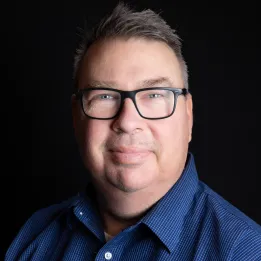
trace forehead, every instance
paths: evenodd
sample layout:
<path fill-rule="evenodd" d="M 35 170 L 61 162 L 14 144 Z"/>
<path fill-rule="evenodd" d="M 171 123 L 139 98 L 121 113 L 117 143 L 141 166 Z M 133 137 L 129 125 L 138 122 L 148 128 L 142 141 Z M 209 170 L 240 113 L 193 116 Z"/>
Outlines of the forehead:
<path fill-rule="evenodd" d="M 97 42 L 90 47 L 87 52 L 82 63 L 79 76 L 79 88 L 83 88 L 91 82 L 108 82 L 113 83 L 113 86 L 122 89 L 129 90 L 138 88 L 139 83 L 153 79 L 165 78 L 169 80 L 174 87 L 182 88 L 183 84 L 182 75 L 179 62 L 173 50 L 166 44 L 162 42 L 151 40 L 147 40 L 139 38 L 131 38 L 129 39 L 114 39 Z"/>

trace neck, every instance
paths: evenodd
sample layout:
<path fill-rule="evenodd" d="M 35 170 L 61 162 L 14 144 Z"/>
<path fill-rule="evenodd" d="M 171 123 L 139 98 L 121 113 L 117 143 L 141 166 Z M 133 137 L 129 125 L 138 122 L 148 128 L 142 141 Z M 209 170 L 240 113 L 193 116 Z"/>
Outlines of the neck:
<path fill-rule="evenodd" d="M 103 221 L 104 231 L 109 234 L 109 235 L 114 236 L 121 232 L 123 230 L 135 224 L 139 221 L 142 216 L 138 217 L 130 218 L 129 219 L 125 218 L 126 219 L 118 217 L 108 211 L 100 210 L 101 216 Z"/>
<path fill-rule="evenodd" d="M 141 191 L 132 193 L 128 193 L 121 191 L 115 192 L 115 187 L 113 189 L 114 191 L 108 191 L 108 185 L 106 190 L 102 189 L 102 193 L 96 193 L 97 197 L 96 197 L 100 214 L 102 219 L 105 232 L 113 236 L 117 235 L 119 233 L 126 228 L 135 224 L 163 197 L 170 188 L 170 187 L 163 189 L 165 190 L 160 191 L 154 188 L 149 191 Z M 143 200 L 140 199 L 147 199 Z"/>

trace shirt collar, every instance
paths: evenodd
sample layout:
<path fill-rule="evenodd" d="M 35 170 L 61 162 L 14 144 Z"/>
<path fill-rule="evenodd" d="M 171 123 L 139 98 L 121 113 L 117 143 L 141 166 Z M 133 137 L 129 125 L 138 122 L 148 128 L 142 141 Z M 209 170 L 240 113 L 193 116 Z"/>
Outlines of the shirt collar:
<path fill-rule="evenodd" d="M 168 249 L 171 253 L 174 249 L 179 240 L 180 234 L 181 233 L 185 217 L 191 205 L 194 196 L 197 189 L 198 181 L 198 177 L 195 164 L 193 155 L 189 151 L 187 159 L 187 163 L 180 178 L 158 203 L 154 206 L 150 212 L 142 219 L 142 223 L 143 223 L 153 231 L 154 233 Z"/>
<path fill-rule="evenodd" d="M 98 204 L 96 200 L 94 187 L 93 186 L 91 182 L 89 182 L 84 190 L 79 193 L 79 200 L 74 204 L 73 209 L 74 215 L 95 235 L 102 241 L 103 241 L 105 237 L 103 231 L 102 226 L 103 228 L 102 221 L 101 216 L 100 216 L 98 208 Z"/>

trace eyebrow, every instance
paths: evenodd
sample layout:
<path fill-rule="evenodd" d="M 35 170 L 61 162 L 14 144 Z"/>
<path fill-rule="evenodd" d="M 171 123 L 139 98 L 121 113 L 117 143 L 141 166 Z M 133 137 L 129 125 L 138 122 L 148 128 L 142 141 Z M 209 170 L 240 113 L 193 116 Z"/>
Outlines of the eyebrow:
<path fill-rule="evenodd" d="M 172 87 L 173 85 L 172 81 L 167 77 L 157 77 L 159 78 L 147 79 L 142 81 L 137 84 L 137 88 L 145 88 L 154 87 L 158 85 L 166 85 L 166 87 Z M 86 85 L 88 86 L 86 87 L 93 87 L 93 88 L 97 87 L 116 88 L 121 89 L 119 85 L 116 82 L 112 81 L 92 81 Z"/>

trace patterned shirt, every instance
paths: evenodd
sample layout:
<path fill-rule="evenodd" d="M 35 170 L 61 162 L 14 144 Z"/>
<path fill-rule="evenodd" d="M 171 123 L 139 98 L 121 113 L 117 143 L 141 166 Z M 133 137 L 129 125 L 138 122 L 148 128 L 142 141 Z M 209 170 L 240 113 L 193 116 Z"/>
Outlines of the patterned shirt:
<path fill-rule="evenodd" d="M 92 260 L 103 261 L 109 260 L 114 261 L 154 261 L 158 260 L 199 261 L 256 261 L 261 260 L 261 227 L 198 179 L 193 155 L 189 152 L 185 168 L 180 178 L 174 185 L 151 209 L 139 222 L 125 229 L 111 239 L 106 241 L 101 219 L 97 210 L 97 205 L 93 199 L 93 192 L 90 184 L 86 190 L 78 195 L 57 205 L 53 205 L 47 208 L 38 210 L 27 221 L 14 239 L 6 254 L 5 261 L 54 261 L 58 260 L 69 261 L 75 260 L 80 261 Z"/>

